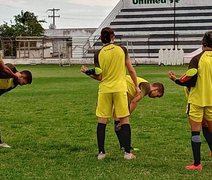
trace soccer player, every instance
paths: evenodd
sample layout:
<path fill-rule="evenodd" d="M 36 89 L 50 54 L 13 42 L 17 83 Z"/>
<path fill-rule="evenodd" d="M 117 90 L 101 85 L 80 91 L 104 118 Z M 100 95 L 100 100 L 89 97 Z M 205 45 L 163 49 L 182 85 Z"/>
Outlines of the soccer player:
<path fill-rule="evenodd" d="M 130 76 L 128 75 L 126 76 L 128 95 L 128 99 L 130 106 L 129 105 L 130 109 L 129 108 L 130 114 L 135 110 L 141 99 L 147 95 L 151 98 L 159 98 L 163 96 L 164 92 L 164 86 L 162 83 L 156 82 L 152 84 L 151 84 L 146 80 L 142 78 L 138 77 L 137 78 L 137 82 L 141 91 L 137 96 L 134 88 L 134 84 Z M 124 146 L 124 141 L 122 137 L 121 124 L 119 118 L 116 117 L 115 112 L 113 113 L 114 121 L 114 129 L 119 141 L 120 147 L 120 149 L 125 149 Z M 92 76 L 96 73 L 94 68 L 90 69 L 89 70 L 86 66 L 82 66 L 81 70 L 82 72 Z M 134 148 L 130 147 L 131 150 L 134 150 L 132 149 Z"/>
<path fill-rule="evenodd" d="M 17 87 L 17 85 L 23 86 L 21 85 L 31 84 L 32 80 L 32 75 L 30 71 L 25 70 L 20 72 L 18 71 L 17 70 L 14 65 L 8 63 L 4 65 L 11 70 L 15 75 L 16 77 L 16 75 L 20 78 L 13 78 L 15 77 L 7 74 L 7 73 L 0 71 L 0 96 L 5 93 Z M 2 143 L 1 134 L 1 129 L 0 132 L 0 147 L 3 147 L 10 148 L 10 146 L 3 142 Z"/>
<path fill-rule="evenodd" d="M 187 169 L 201 170 L 202 168 L 200 154 L 201 140 L 200 133 L 202 125 L 207 124 L 210 131 L 202 134 L 207 137 L 206 140 L 210 145 L 212 142 L 212 138 L 211 134 L 212 130 L 212 95 L 211 97 L 212 91 L 212 31 L 209 31 L 204 34 L 202 41 L 202 52 L 192 58 L 189 64 L 189 69 L 193 68 L 197 68 L 196 82 L 192 84 L 189 88 L 188 100 L 187 111 L 189 122 L 191 129 L 191 144 L 193 155 L 194 161 L 195 162 L 185 167 Z M 182 85 L 178 78 L 177 80 L 173 71 L 169 71 L 169 78 L 177 83 L 177 84 Z M 204 124 L 201 122 L 204 120 Z M 188 85 L 183 84 L 186 86 Z"/>
<path fill-rule="evenodd" d="M 101 32 L 101 40 L 104 46 L 94 55 L 94 62 L 95 66 L 102 69 L 102 73 L 100 75 L 92 77 L 95 79 L 100 80 L 97 106 L 96 110 L 96 114 L 98 118 L 97 133 L 97 139 L 99 152 L 98 159 L 100 160 L 105 158 L 105 146 L 104 148 L 105 140 L 105 134 L 106 126 L 108 122 L 108 118 L 112 116 L 114 107 L 117 116 L 120 120 L 122 129 L 123 129 L 125 142 L 125 150 L 124 159 L 133 159 L 136 157 L 130 151 L 130 147 L 131 131 L 129 121 L 129 115 L 130 115 L 128 107 L 127 91 L 126 76 L 126 67 L 133 81 L 136 94 L 140 94 L 140 90 L 138 86 L 136 77 L 136 73 L 132 65 L 128 55 L 127 49 L 124 47 L 118 46 L 114 44 L 115 35 L 113 30 L 108 27 L 104 27 Z"/>
<path fill-rule="evenodd" d="M 162 83 L 156 82 L 152 84 L 151 84 L 143 78 L 137 77 L 137 82 L 141 90 L 140 94 L 136 96 L 136 94 L 135 90 L 133 86 L 133 82 L 130 76 L 126 76 L 127 83 L 128 97 L 129 102 L 130 106 L 130 114 L 133 112 L 139 103 L 141 99 L 147 95 L 151 98 L 159 98 L 163 96 L 164 92 L 164 86 Z M 122 137 L 123 137 L 123 133 L 121 127 L 121 123 L 114 113 L 114 129 L 119 141 L 120 147 L 120 149 L 125 149 L 124 145 L 124 141 Z M 131 149 L 133 150 L 132 146 Z"/>

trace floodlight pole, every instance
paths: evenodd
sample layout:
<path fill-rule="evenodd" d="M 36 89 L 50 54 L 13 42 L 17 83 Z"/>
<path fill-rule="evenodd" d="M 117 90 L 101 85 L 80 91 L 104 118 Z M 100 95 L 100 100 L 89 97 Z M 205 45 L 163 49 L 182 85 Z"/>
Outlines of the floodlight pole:
<path fill-rule="evenodd" d="M 175 39 L 175 33 L 176 35 L 175 30 L 175 20 L 176 12 L 175 14 L 176 9 L 176 5 L 175 0 L 174 1 L 174 51 L 175 49 L 176 42 Z"/>

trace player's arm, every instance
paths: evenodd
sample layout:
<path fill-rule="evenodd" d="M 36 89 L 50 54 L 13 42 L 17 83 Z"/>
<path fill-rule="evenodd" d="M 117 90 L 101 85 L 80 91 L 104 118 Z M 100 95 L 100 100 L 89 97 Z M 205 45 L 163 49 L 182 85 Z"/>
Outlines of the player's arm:
<path fill-rule="evenodd" d="M 133 112 L 139 103 L 139 102 L 142 98 L 142 96 L 140 94 L 136 96 L 135 97 L 130 103 L 130 114 Z"/>
<path fill-rule="evenodd" d="M 15 74 L 8 66 L 6 66 L 0 56 L 0 70 L 6 74 L 10 77 L 18 79 L 19 78 L 19 74 Z"/>
<path fill-rule="evenodd" d="M 139 87 L 138 86 L 137 80 L 137 76 L 136 72 L 131 63 L 129 55 L 127 50 L 126 47 L 122 46 L 120 46 L 124 52 L 125 54 L 125 66 L 126 66 L 130 76 L 131 76 L 131 80 L 132 79 L 135 86 L 136 94 L 136 96 L 140 94 L 141 91 Z"/>
<path fill-rule="evenodd" d="M 197 79 L 197 74 L 193 76 L 192 75 L 191 79 L 188 79 L 190 80 L 183 82 L 179 80 L 181 79 L 177 79 L 176 78 L 175 83 L 182 86 L 193 87 L 195 86 Z"/>
<path fill-rule="evenodd" d="M 140 94 L 141 91 L 139 87 L 138 86 L 137 80 L 137 76 L 136 72 L 131 63 L 130 59 L 127 59 L 125 62 L 125 64 L 127 68 L 132 80 L 133 80 L 135 87 L 136 92 L 136 96 Z"/>
<path fill-rule="evenodd" d="M 177 84 L 182 86 L 193 87 L 195 86 L 197 79 L 197 74 L 198 68 L 199 58 L 195 57 L 193 57 L 189 63 L 189 66 L 187 72 L 182 75 L 179 79 L 177 78 L 176 77 L 173 71 L 170 71 L 168 75 L 170 79 L 176 83 Z"/>
<path fill-rule="evenodd" d="M 190 76 L 187 76 L 186 73 L 182 75 L 179 79 L 177 78 L 176 77 L 174 72 L 173 71 L 169 71 L 168 75 L 170 79 L 176 83 L 177 84 L 182 86 L 193 87 L 195 86 L 197 78 L 197 74 L 195 74 L 195 73 Z M 193 67 L 192 70 L 194 69 Z"/>
<path fill-rule="evenodd" d="M 101 51 L 101 49 L 97 51 L 94 55 L 94 66 L 96 67 L 89 69 L 85 66 L 82 66 L 81 71 L 92 78 L 96 80 L 101 81 L 102 79 L 102 70 L 98 67 L 100 67 L 99 62 L 98 56 L 100 51 Z"/>
<path fill-rule="evenodd" d="M 81 70 L 81 72 L 85 73 L 87 75 L 92 78 L 96 80 L 101 81 L 102 77 L 101 71 L 102 72 L 100 68 L 95 67 L 90 69 L 89 70 L 86 66 L 82 65 Z"/>
<path fill-rule="evenodd" d="M 89 75 L 90 77 L 96 80 L 101 81 L 102 79 L 102 74 L 98 74 L 100 75 Z"/>

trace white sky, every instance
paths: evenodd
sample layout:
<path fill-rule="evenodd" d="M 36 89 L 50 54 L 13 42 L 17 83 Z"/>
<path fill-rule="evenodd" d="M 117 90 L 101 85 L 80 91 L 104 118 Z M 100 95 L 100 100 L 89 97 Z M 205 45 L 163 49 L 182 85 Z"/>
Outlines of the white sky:
<path fill-rule="evenodd" d="M 120 0 L 106 0 L 108 1 L 102 0 L 0 0 L 0 24 L 6 22 L 11 25 L 11 19 L 14 23 L 14 16 L 20 14 L 21 10 L 26 11 L 33 12 L 37 16 L 39 21 L 45 19 L 47 23 L 42 23 L 42 26 L 48 30 L 50 23 L 51 25 L 54 19 L 47 17 L 53 15 L 51 10 L 47 12 L 48 9 L 61 9 L 58 11 L 56 11 L 56 16 L 60 15 L 60 18 L 55 18 L 57 29 L 64 28 L 97 28 L 106 17 L 112 10 L 119 1 Z"/>

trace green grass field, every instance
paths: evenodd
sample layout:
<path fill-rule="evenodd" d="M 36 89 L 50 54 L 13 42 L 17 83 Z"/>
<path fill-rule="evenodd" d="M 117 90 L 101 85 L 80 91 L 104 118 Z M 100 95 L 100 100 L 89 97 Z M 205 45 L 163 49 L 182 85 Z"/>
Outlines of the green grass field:
<path fill-rule="evenodd" d="M 145 97 L 131 116 L 132 141 L 132 145 L 140 149 L 140 151 L 135 151 L 136 159 L 132 160 L 123 160 L 124 151 L 119 150 L 118 141 L 113 130 L 113 119 L 111 118 L 107 126 L 106 139 L 106 151 L 107 155 L 105 159 L 101 161 L 97 160 L 98 151 L 97 147 L 96 136 L 97 117 L 95 115 L 95 109 L 97 97 L 98 83 L 80 72 L 80 66 L 60 67 L 56 65 L 19 66 L 17 70 L 30 69 L 34 76 L 32 85 L 18 87 L 10 92 L 5 94 L 0 97 L 0 119 L 3 141 L 12 146 L 10 149 L 4 148 L 0 148 L 0 180 L 102 180 L 152 180 L 156 179 L 167 180 L 189 180 L 194 179 L 203 180 L 207 180 L 211 178 L 211 174 L 212 160 L 209 156 L 209 149 L 203 137 L 201 150 L 203 170 L 201 171 L 185 170 L 184 167 L 193 161 L 190 143 L 190 129 L 185 112 L 186 103 L 183 88 L 174 84 L 167 76 L 168 70 L 174 70 L 178 77 L 187 70 L 187 66 L 156 66 L 141 65 L 135 67 L 138 76 L 146 79 L 151 83 L 158 81 L 164 83 L 165 87 L 165 92 L 164 97 L 155 99 Z"/>

